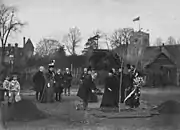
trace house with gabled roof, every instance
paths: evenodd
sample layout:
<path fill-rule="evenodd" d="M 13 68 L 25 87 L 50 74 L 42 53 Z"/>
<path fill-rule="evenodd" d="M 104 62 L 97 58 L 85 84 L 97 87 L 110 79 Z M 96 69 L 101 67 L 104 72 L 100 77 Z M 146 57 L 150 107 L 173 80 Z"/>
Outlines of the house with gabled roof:
<path fill-rule="evenodd" d="M 146 76 L 146 85 L 149 86 L 164 86 L 168 85 L 173 86 L 179 86 L 180 84 L 180 57 L 179 59 L 180 53 L 180 45 L 164 45 L 164 44 L 161 46 L 149 46 L 145 48 L 141 61 L 141 66 Z M 116 67 L 120 65 L 118 64 L 114 58 L 116 56 L 113 56 L 112 52 L 116 52 L 115 53 L 118 51 L 118 53 L 121 57 L 123 54 L 125 49 L 125 45 L 120 47 L 119 46 L 118 50 L 109 51 L 110 50 L 94 50 L 92 55 L 89 60 L 90 60 L 91 64 L 93 63 L 95 64 L 108 65 L 108 63 L 110 67 Z"/>
<path fill-rule="evenodd" d="M 168 85 L 172 85 L 179 86 L 180 78 L 179 76 L 180 72 L 180 57 L 179 59 L 180 51 L 180 45 L 164 45 L 164 44 L 161 46 L 150 46 L 146 48 L 142 61 L 142 65 L 146 73 L 146 84 L 149 86 L 158 86 L 162 85 L 163 86 Z"/>
<path fill-rule="evenodd" d="M 34 47 L 32 42 L 31 39 L 28 38 L 27 41 L 25 37 L 23 37 L 23 47 L 20 47 L 18 43 L 15 43 L 13 47 L 12 44 L 8 43 L 8 44 L 5 48 L 5 53 L 6 51 L 5 58 L 5 63 L 8 64 L 9 64 L 10 60 L 10 56 L 13 55 L 14 66 L 21 66 L 21 65 L 26 63 L 26 60 L 32 57 L 34 52 Z M 0 47 L 0 52 L 2 51 L 2 47 Z"/>

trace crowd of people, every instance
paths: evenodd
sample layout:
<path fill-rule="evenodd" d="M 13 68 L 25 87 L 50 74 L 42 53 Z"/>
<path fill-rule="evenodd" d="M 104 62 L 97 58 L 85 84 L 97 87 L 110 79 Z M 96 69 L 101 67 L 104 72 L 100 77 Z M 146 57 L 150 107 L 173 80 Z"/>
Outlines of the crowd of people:
<path fill-rule="evenodd" d="M 131 108 L 138 107 L 140 104 L 139 100 L 140 96 L 140 89 L 142 85 L 143 81 L 143 76 L 136 70 L 135 66 L 128 64 L 122 68 L 116 69 L 112 68 L 109 72 L 107 77 L 105 80 L 104 91 L 100 107 L 103 108 L 110 107 L 114 108 L 115 107 L 119 107 L 119 103 L 124 103 Z M 39 71 L 34 74 L 33 79 L 34 85 L 34 89 L 36 92 L 36 100 L 42 103 L 48 103 L 56 101 L 60 101 L 62 100 L 61 96 L 64 91 L 64 96 L 70 96 L 71 81 L 73 77 L 68 67 L 63 73 L 61 69 L 54 70 L 55 61 L 51 61 L 53 62 L 49 64 L 47 72 L 43 66 L 39 66 Z M 98 102 L 98 94 L 103 94 L 96 86 L 95 82 L 97 75 L 98 75 L 96 71 L 89 67 L 90 68 L 84 68 L 84 72 L 81 75 L 80 79 L 80 83 L 78 91 L 77 96 L 81 98 L 83 102 L 83 109 L 86 110 L 89 102 Z M 12 80 L 7 76 L 3 83 L 3 87 L 7 90 L 5 94 L 11 99 L 11 102 L 17 102 L 21 100 L 20 95 L 20 85 L 17 79 L 17 75 L 13 75 Z"/>
<path fill-rule="evenodd" d="M 125 103 L 125 105 L 130 107 L 131 108 L 135 108 L 139 106 L 140 104 L 139 100 L 140 96 L 140 89 L 143 84 L 143 77 L 136 69 L 134 65 L 131 65 L 127 64 L 126 66 L 117 70 L 113 68 L 109 71 L 108 76 L 105 80 L 105 84 L 104 91 L 100 107 L 103 108 L 115 108 L 119 107 L 119 103 Z M 77 96 L 79 96 L 83 101 L 83 109 L 86 110 L 88 105 L 90 95 L 96 95 L 99 91 L 96 87 L 95 83 L 93 82 L 95 79 L 97 75 L 97 73 L 93 73 L 95 72 L 89 68 L 90 69 L 85 68 L 84 71 L 84 72 L 81 77 L 81 84 L 78 91 Z M 120 97 L 120 101 L 119 99 Z"/>
<path fill-rule="evenodd" d="M 33 76 L 34 88 L 34 89 L 36 92 L 36 100 L 41 102 L 44 103 L 57 101 L 61 101 L 61 95 L 64 91 L 64 95 L 70 96 L 70 92 L 72 77 L 72 75 L 69 69 L 70 68 L 66 68 L 65 72 L 63 73 L 61 69 L 57 69 L 57 71 L 55 71 L 54 66 L 54 62 L 50 63 L 52 64 L 49 64 L 48 72 L 45 72 L 45 70 L 43 66 L 40 67 L 38 72 Z M 54 96 L 55 94 L 55 98 Z"/>

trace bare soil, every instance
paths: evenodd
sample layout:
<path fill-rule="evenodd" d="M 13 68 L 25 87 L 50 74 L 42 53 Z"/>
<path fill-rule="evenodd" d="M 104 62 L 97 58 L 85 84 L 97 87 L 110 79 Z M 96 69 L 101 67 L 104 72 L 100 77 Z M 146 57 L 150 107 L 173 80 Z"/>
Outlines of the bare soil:
<path fill-rule="evenodd" d="M 8 122 L 7 126 L 8 126 L 9 129 L 14 130 L 38 130 L 42 129 L 49 130 L 179 130 L 180 128 L 180 124 L 179 122 L 180 118 L 180 114 L 166 113 L 162 113 L 161 115 L 145 118 L 116 118 L 112 119 L 106 118 L 98 118 L 93 116 L 87 112 L 81 111 L 77 111 L 75 108 L 75 104 L 77 104 L 79 99 L 75 96 L 73 96 L 67 97 L 63 96 L 63 102 L 59 103 L 60 102 L 56 102 L 51 104 L 44 104 L 36 103 L 39 110 L 40 110 L 49 114 L 50 115 L 47 119 L 37 120 L 39 121 L 21 122 Z M 142 91 L 142 95 L 141 99 L 143 102 L 147 107 L 151 108 L 156 106 L 157 108 L 161 106 L 162 107 L 164 101 L 164 103 L 166 107 L 168 103 L 165 101 L 178 101 L 180 98 L 180 89 L 176 89 L 175 91 L 167 89 L 160 90 L 160 89 L 156 90 L 150 89 L 145 89 Z M 99 103 L 91 103 L 89 107 L 94 108 L 95 108 L 99 107 Z M 23 98 L 30 99 L 31 101 L 35 101 L 34 96 L 26 96 Z M 90 124 L 85 124 L 84 120 L 88 120 Z M 170 102 L 170 106 L 175 103 Z"/>

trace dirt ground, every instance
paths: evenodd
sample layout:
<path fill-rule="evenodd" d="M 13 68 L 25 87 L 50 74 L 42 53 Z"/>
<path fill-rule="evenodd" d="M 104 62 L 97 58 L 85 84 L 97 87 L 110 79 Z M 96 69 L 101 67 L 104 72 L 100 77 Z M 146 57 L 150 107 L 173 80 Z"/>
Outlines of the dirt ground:
<path fill-rule="evenodd" d="M 79 111 L 75 110 L 75 104 L 80 101 L 79 100 L 76 96 L 72 96 L 68 97 L 63 96 L 63 100 L 61 103 L 43 104 L 37 103 L 37 105 L 39 109 L 44 111 L 50 115 L 51 115 L 49 118 L 41 120 L 30 122 L 8 122 L 8 125 L 7 125 L 10 130 L 178 130 L 180 129 L 180 125 L 179 121 L 180 119 L 180 115 L 162 115 L 146 118 L 126 118 L 122 119 L 118 118 L 113 119 L 103 118 L 98 118 L 91 115 L 87 112 Z M 142 92 L 141 100 L 149 107 L 160 104 L 161 103 L 168 100 L 175 100 L 179 101 L 180 97 L 180 89 L 175 88 L 177 89 L 172 88 L 174 89 L 143 89 Z M 91 108 L 95 108 L 99 107 L 99 103 L 93 103 L 89 105 Z M 24 98 L 28 98 L 35 101 L 34 96 L 24 96 Z M 89 120 L 89 124 L 85 124 L 81 121 L 85 119 Z"/>

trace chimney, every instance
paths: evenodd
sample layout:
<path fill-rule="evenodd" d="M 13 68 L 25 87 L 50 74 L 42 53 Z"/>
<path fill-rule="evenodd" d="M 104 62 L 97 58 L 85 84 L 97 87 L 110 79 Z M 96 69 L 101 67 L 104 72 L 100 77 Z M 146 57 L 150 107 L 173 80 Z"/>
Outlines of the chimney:
<path fill-rule="evenodd" d="M 15 43 L 15 47 L 18 47 L 18 43 Z"/>
<path fill-rule="evenodd" d="M 26 38 L 24 36 L 23 38 L 23 48 L 25 46 L 26 42 Z"/>

